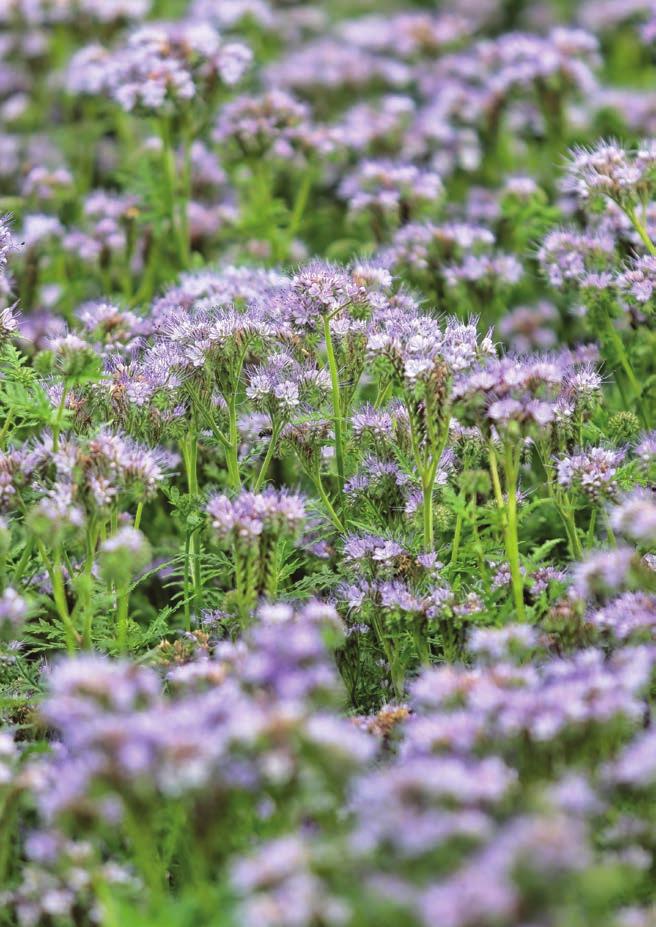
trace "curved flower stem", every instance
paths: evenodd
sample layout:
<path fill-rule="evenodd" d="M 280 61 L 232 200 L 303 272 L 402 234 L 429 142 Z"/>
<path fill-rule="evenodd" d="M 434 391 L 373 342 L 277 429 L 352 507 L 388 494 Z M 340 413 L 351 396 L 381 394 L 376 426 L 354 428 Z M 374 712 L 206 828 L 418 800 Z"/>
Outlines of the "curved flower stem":
<path fill-rule="evenodd" d="M 320 473 L 318 471 L 316 475 L 313 479 L 314 484 L 321 499 L 327 511 L 329 517 L 334 526 L 339 532 L 343 534 L 346 532 L 343 524 L 336 512 L 323 486 Z"/>
<path fill-rule="evenodd" d="M 333 423 L 335 438 L 335 452 L 338 480 L 340 510 L 342 515 L 342 520 L 345 525 L 344 485 L 345 481 L 344 458 L 342 421 L 342 412 L 339 375 L 330 328 L 330 322 L 328 314 L 323 316 L 324 336 L 328 363 L 330 374 L 332 391 Z"/>
<path fill-rule="evenodd" d="M 650 237 L 644 222 L 637 216 L 635 209 L 631 208 L 625 208 L 624 211 L 644 245 L 652 256 L 656 256 L 656 246 Z"/>

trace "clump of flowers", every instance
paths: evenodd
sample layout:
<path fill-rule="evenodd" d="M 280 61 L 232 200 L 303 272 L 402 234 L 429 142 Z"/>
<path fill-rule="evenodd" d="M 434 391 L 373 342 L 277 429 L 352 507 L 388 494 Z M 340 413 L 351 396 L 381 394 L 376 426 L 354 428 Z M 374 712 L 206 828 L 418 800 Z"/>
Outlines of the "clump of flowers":
<path fill-rule="evenodd" d="M 271 488 L 259 493 L 243 492 L 232 500 L 224 495 L 217 495 L 209 500 L 207 508 L 211 529 L 219 544 L 231 550 L 234 560 L 234 576 L 235 596 L 244 621 L 248 618 L 250 612 L 260 594 L 273 598 L 277 593 L 280 571 L 283 565 L 286 545 L 298 539 L 307 518 L 303 499 L 300 495 L 275 490 Z"/>

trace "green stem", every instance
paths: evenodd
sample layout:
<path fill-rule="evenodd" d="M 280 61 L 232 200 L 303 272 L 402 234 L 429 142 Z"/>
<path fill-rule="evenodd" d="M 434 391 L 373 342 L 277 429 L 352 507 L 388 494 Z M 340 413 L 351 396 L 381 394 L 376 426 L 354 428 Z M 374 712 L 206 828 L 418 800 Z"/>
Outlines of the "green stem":
<path fill-rule="evenodd" d="M 472 530 L 474 538 L 474 548 L 478 561 L 481 573 L 486 589 L 489 587 L 489 580 L 487 568 L 485 561 L 484 551 L 478 526 L 477 513 L 477 497 L 475 491 L 472 495 L 469 512 Z"/>
<path fill-rule="evenodd" d="M 588 546 L 592 547 L 594 540 L 594 536 L 596 525 L 597 509 L 593 507 L 591 514 L 588 530 L 588 538 L 587 540 Z"/>
<path fill-rule="evenodd" d="M 266 454 L 261 466 L 254 485 L 254 491 L 258 492 L 261 488 L 265 480 L 278 440 L 280 432 L 280 425 L 274 425 Z"/>
<path fill-rule="evenodd" d="M 138 504 L 135 516 L 134 523 L 134 529 L 139 530 L 143 512 L 144 502 L 140 501 Z"/>
<path fill-rule="evenodd" d="M 495 499 L 501 518 L 502 527 L 505 533 L 506 521 L 506 510 L 498 469 L 496 453 L 492 444 L 489 450 L 489 463 L 494 495 Z"/>
<path fill-rule="evenodd" d="M 164 179 L 165 204 L 171 228 L 171 233 L 175 244 L 180 269 L 186 269 L 189 263 L 188 244 L 185 240 L 184 235 L 176 216 L 177 170 L 170 123 L 167 119 L 162 119 L 160 123 L 160 135 L 162 142 L 162 167 Z"/>
<path fill-rule="evenodd" d="M 564 523 L 570 543 L 570 546 L 573 559 L 579 561 L 583 558 L 583 552 L 573 511 L 571 505 L 567 502 L 564 505 L 559 503 L 558 508 Z"/>
<path fill-rule="evenodd" d="M 304 173 L 301 183 L 297 192 L 289 222 L 286 232 L 287 244 L 287 257 L 289 256 L 289 252 L 295 236 L 300 228 L 306 208 L 312 186 L 313 178 L 313 171 L 308 167 Z"/>
<path fill-rule="evenodd" d="M 427 467 L 422 467 L 420 453 L 414 437 L 413 444 L 418 469 L 422 476 L 423 515 L 424 535 L 424 546 L 427 551 L 432 551 L 434 547 L 434 527 L 433 504 L 433 494 L 439 463 L 448 439 L 448 425 L 443 433 Z"/>
<path fill-rule="evenodd" d="M 605 525 L 607 533 L 609 543 L 613 548 L 617 547 L 617 540 L 611 525 L 610 517 L 610 513 L 606 511 L 605 521 Z"/>
<path fill-rule="evenodd" d="M 117 635 L 116 639 L 117 649 L 119 653 L 123 654 L 127 653 L 128 631 L 128 616 L 130 591 L 129 586 L 124 586 L 117 593 Z"/>
<path fill-rule="evenodd" d="M 433 481 L 429 478 L 423 480 L 422 490 L 423 504 L 423 513 L 424 545 L 425 549 L 429 551 L 433 550 L 434 546 L 433 509 Z"/>
<path fill-rule="evenodd" d="M 345 530 L 344 526 L 337 514 L 323 486 L 320 473 L 318 471 L 313 480 L 314 484 L 321 499 L 327 511 L 329 518 L 339 533 L 345 534 Z"/>
<path fill-rule="evenodd" d="M 93 606 L 93 598 L 91 593 L 92 575 L 95 554 L 100 528 L 95 518 L 92 518 L 87 530 L 87 553 L 84 570 L 83 591 L 84 601 L 80 604 L 83 616 L 83 648 L 92 649 L 92 634 L 94 613 Z"/>
<path fill-rule="evenodd" d="M 5 440 L 9 430 L 13 422 L 13 411 L 9 408 L 5 417 L 5 421 L 2 428 L 0 432 L 0 449 L 4 450 L 5 444 Z"/>
<path fill-rule="evenodd" d="M 393 649 L 393 644 L 390 644 L 377 616 L 374 614 L 372 617 L 373 626 L 384 653 L 389 666 L 393 689 L 397 698 L 401 700 L 404 694 L 404 681 L 403 674 L 399 673 Z"/>
<path fill-rule="evenodd" d="M 628 208 L 624 210 L 643 243 L 652 256 L 656 256 L 656 247 L 651 239 L 643 222 L 638 217 L 634 209 Z"/>
<path fill-rule="evenodd" d="M 197 467 L 197 458 L 198 444 L 197 431 L 194 422 L 191 430 L 185 439 L 182 446 L 189 494 L 193 501 L 197 502 L 199 494 Z M 201 565 L 201 551 L 200 536 L 197 530 L 189 530 L 188 535 L 188 544 L 191 566 L 193 593 L 193 604 L 195 612 L 199 611 L 201 604 L 202 588 Z M 187 610 L 185 611 L 185 619 L 188 624 Z"/>
<path fill-rule="evenodd" d="M 68 392 L 66 386 L 63 386 L 61 399 L 59 403 L 53 428 L 52 445 L 53 443 L 53 453 L 57 453 L 59 446 L 59 437 L 61 429 L 62 420 L 64 415 L 66 401 Z"/>
<path fill-rule="evenodd" d="M 37 541 L 40 555 L 50 579 L 53 591 L 53 598 L 56 609 L 66 633 L 68 653 L 74 653 L 79 641 L 79 636 L 70 616 L 66 596 L 61 564 L 61 552 L 59 546 L 55 546 L 53 560 L 51 561 L 42 542 Z"/>
<path fill-rule="evenodd" d="M 642 388 L 635 373 L 625 348 L 624 343 L 620 334 L 614 326 L 612 318 L 606 314 L 606 326 L 608 335 L 612 343 L 621 366 L 626 376 L 630 386 L 634 394 L 635 401 L 644 426 L 649 429 L 649 420 L 643 405 L 641 396 Z"/>
<path fill-rule="evenodd" d="M 328 316 L 324 315 L 323 319 L 324 327 L 324 336 L 331 381 L 333 413 L 333 423 L 335 439 L 335 452 L 338 480 L 340 507 L 343 522 L 346 523 L 345 512 L 344 487 L 345 481 L 344 456 L 342 422 L 342 413 L 339 375 L 330 328 L 330 321 Z"/>
<path fill-rule="evenodd" d="M 226 459 L 228 471 L 232 488 L 238 491 L 241 487 L 241 480 L 238 455 L 239 447 L 239 437 L 237 423 L 236 400 L 233 392 L 228 402 L 229 422 L 229 432 L 228 445 L 226 449 Z"/>
<path fill-rule="evenodd" d="M 523 586 L 519 553 L 518 525 L 517 512 L 517 485 L 519 465 L 518 456 L 520 451 L 515 451 L 510 443 L 506 443 L 505 454 L 505 470 L 507 493 L 507 512 L 506 545 L 508 559 L 510 566 L 514 600 L 518 620 L 522 622 L 526 621 Z"/>
<path fill-rule="evenodd" d="M 458 557 L 463 524 L 463 513 L 459 510 L 456 516 L 456 520 L 452 545 L 451 564 L 452 569 L 456 565 Z"/>
<path fill-rule="evenodd" d="M 191 537 L 190 532 L 186 532 L 184 548 L 183 573 L 184 615 L 184 624 L 185 630 L 190 630 L 191 626 L 191 600 L 192 596 L 190 580 L 190 541 Z"/>
<path fill-rule="evenodd" d="M 12 580 L 14 587 L 18 587 L 21 581 L 24 572 L 30 559 L 34 545 L 34 539 L 30 536 L 26 541 L 19 561 L 14 572 Z"/>
<path fill-rule="evenodd" d="M 183 164 L 182 177 L 182 188 L 180 205 L 180 228 L 181 246 L 185 268 L 189 267 L 191 252 L 189 226 L 188 206 L 191 195 L 191 176 L 192 172 L 191 157 L 191 141 L 188 128 L 185 124 L 182 131 Z"/>

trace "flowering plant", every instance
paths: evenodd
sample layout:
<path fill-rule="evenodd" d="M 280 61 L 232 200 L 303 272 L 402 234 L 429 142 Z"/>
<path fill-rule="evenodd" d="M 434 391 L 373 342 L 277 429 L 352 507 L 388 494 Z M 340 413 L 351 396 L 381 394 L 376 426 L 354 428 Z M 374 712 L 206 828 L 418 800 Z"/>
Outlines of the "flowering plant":
<path fill-rule="evenodd" d="M 652 51 L 656 22 L 654 0 L 394 2 L 263 0 L 0 0 L 0 925 L 28 927 L 654 927 L 656 723 L 656 116 Z"/>

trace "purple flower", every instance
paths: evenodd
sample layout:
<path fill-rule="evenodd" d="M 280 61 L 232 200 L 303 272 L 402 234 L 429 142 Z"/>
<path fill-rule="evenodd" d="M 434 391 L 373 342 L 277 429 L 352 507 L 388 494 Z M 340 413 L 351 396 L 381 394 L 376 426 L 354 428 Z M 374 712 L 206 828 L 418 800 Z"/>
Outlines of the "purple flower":
<path fill-rule="evenodd" d="M 7 587 L 0 597 L 0 637 L 5 638 L 10 637 L 14 639 L 18 638 L 23 624 L 29 613 L 29 606 L 26 600 L 11 587 Z"/>
<path fill-rule="evenodd" d="M 399 223 L 405 223 L 424 207 L 435 203 L 443 194 L 443 185 L 438 175 L 429 171 L 425 171 L 410 163 L 386 161 L 364 161 L 352 175 L 346 177 L 339 188 L 339 195 L 348 202 L 349 213 L 353 216 L 366 213 L 380 214 L 388 217 Z"/>
<path fill-rule="evenodd" d="M 652 544 L 656 541 L 656 500 L 650 490 L 637 489 L 622 499 L 617 506 L 611 511 L 610 518 L 611 524 L 614 530 L 639 543 Z"/>
<path fill-rule="evenodd" d="M 250 63 L 251 51 L 241 43 L 225 43 L 210 23 L 182 21 L 177 23 L 148 24 L 132 32 L 123 46 L 108 54 L 95 47 L 84 58 L 78 57 L 68 77 L 69 89 L 79 93 L 107 93 L 127 112 L 137 109 L 156 114 L 181 107 L 219 81 L 229 86 L 238 82 Z"/>
<path fill-rule="evenodd" d="M 607 551 L 601 550 L 590 555 L 574 568 L 572 589 L 580 598 L 589 598 L 596 595 L 619 591 L 628 582 L 631 572 L 635 566 L 636 554 L 635 550 L 626 546 L 621 546 L 614 550 Z"/>
<path fill-rule="evenodd" d="M 649 145 L 644 145 L 634 152 L 628 151 L 615 142 L 602 142 L 589 149 L 578 148 L 573 151 L 567 177 L 568 186 L 584 202 L 596 198 L 609 198 L 623 207 L 635 206 L 651 195 L 651 180 L 650 175 L 654 161 L 653 151 Z"/>
<path fill-rule="evenodd" d="M 568 229 L 555 229 L 545 237 L 538 251 L 538 261 L 543 272 L 551 285 L 557 288 L 563 288 L 568 285 L 585 284 L 590 278 L 590 274 L 607 266 L 615 251 L 615 241 L 610 235 L 576 231 Z M 610 276 L 605 286 L 609 285 L 612 279 Z"/>
<path fill-rule="evenodd" d="M 223 543 L 249 543 L 263 535 L 269 534 L 295 536 L 301 530 L 306 518 L 304 500 L 300 495 L 268 488 L 260 494 L 244 491 L 233 500 L 224 495 L 217 495 L 210 499 L 207 506 L 211 526 L 217 537 Z"/>
<path fill-rule="evenodd" d="M 620 290 L 625 293 L 636 302 L 641 305 L 647 303 L 652 299 L 656 282 L 656 257 L 649 255 L 635 256 L 629 263 L 627 267 L 617 278 L 617 284 Z"/>
<path fill-rule="evenodd" d="M 625 451 L 618 449 L 608 449 L 601 447 L 595 447 L 572 456 L 564 458 L 557 463 L 557 475 L 559 484 L 569 489 L 577 488 L 594 500 L 602 496 L 614 496 L 617 489 L 616 475 L 618 469 L 625 457 Z"/>

